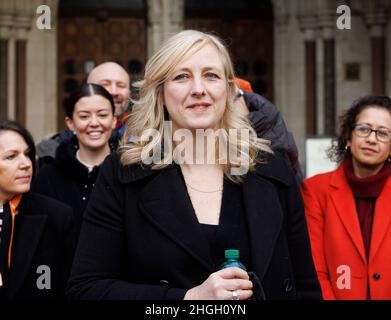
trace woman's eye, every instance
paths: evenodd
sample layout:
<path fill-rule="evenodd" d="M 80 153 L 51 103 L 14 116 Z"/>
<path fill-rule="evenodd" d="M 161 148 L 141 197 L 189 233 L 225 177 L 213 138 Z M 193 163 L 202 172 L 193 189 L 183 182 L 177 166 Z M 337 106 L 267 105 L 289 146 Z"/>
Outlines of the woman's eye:
<path fill-rule="evenodd" d="M 380 136 L 384 138 L 388 138 L 388 140 L 391 136 L 391 132 L 390 132 L 387 130 L 378 130 L 378 136 Z"/>
<path fill-rule="evenodd" d="M 211 72 L 207 72 L 209 73 L 206 73 L 206 77 L 210 79 L 217 79 L 220 77 L 216 74 Z"/>
<path fill-rule="evenodd" d="M 174 80 L 184 80 L 188 78 L 188 75 L 186 74 L 180 74 L 176 76 L 175 76 Z"/>
<path fill-rule="evenodd" d="M 103 119 L 108 117 L 108 114 L 99 114 L 98 116 Z"/>
<path fill-rule="evenodd" d="M 88 115 L 81 115 L 78 117 L 82 120 L 84 120 L 88 119 Z"/>
<path fill-rule="evenodd" d="M 369 127 L 359 127 L 358 130 L 364 133 L 369 133 L 370 129 Z"/>
<path fill-rule="evenodd" d="M 8 156 L 7 155 L 6 160 L 13 160 L 15 158 L 15 154 L 13 154 Z"/>

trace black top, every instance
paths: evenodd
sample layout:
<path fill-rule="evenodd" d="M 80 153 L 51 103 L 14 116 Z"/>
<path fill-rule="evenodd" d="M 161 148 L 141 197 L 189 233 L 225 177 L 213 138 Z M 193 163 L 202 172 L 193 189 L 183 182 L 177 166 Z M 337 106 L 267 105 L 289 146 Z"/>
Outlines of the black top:
<path fill-rule="evenodd" d="M 11 235 L 11 216 L 10 209 L 8 203 L 5 203 L 2 210 L 0 210 L 0 273 L 2 285 L 0 285 L 0 299 L 4 298 L 3 297 L 4 289 L 7 281 L 8 269 L 8 251 Z"/>
<path fill-rule="evenodd" d="M 200 224 L 203 233 L 210 247 L 211 255 L 214 259 L 215 270 L 218 270 L 220 266 L 225 260 L 225 250 L 230 249 L 239 249 L 239 260 L 246 266 L 247 270 L 251 270 L 251 259 L 248 236 L 248 229 L 246 221 L 242 196 L 241 186 L 226 179 L 224 179 L 223 197 L 222 202 L 219 225 Z"/>
<path fill-rule="evenodd" d="M 87 206 L 92 191 L 99 172 L 100 166 L 94 166 L 91 172 L 90 170 L 76 159 L 76 153 L 79 148 L 79 144 L 76 136 L 61 143 L 57 150 L 55 161 L 41 169 L 36 178 L 32 186 L 33 191 L 55 199 L 71 206 L 73 210 L 76 234 L 78 234 L 81 227 L 83 214 Z M 115 150 L 118 145 L 118 137 L 114 134 L 110 139 L 109 144 L 111 151 Z"/>

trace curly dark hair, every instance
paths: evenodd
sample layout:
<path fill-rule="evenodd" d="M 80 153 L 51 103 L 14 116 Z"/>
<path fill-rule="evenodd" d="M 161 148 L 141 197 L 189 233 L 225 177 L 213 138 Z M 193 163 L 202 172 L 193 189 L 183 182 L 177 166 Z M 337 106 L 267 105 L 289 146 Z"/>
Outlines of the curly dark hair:
<path fill-rule="evenodd" d="M 346 154 L 350 153 L 350 149 L 346 149 L 347 142 L 351 139 L 352 132 L 356 123 L 357 118 L 362 111 L 368 107 L 372 107 L 383 108 L 387 110 L 391 113 L 391 99 L 387 96 L 365 96 L 355 101 L 352 105 L 339 119 L 341 124 L 339 136 L 333 140 L 333 145 L 328 151 L 328 157 L 333 161 L 340 163 L 344 160 Z"/>

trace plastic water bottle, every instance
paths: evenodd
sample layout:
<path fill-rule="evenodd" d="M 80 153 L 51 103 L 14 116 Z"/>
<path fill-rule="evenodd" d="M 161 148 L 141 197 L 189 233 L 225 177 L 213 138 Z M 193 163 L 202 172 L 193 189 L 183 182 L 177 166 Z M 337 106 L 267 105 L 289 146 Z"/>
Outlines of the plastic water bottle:
<path fill-rule="evenodd" d="M 221 265 L 219 269 L 221 270 L 222 269 L 233 267 L 237 267 L 247 271 L 245 266 L 244 265 L 244 264 L 239 261 L 239 250 L 235 249 L 229 249 L 225 250 L 225 262 Z"/>

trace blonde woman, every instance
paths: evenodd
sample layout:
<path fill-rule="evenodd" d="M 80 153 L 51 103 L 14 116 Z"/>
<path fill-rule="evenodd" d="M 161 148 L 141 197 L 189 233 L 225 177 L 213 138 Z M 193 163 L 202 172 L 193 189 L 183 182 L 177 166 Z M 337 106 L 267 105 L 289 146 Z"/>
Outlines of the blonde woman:
<path fill-rule="evenodd" d="M 266 141 L 259 139 L 247 120 L 232 108 L 237 89 L 232 65 L 228 52 L 220 40 L 214 36 L 193 30 L 187 30 L 174 35 L 151 57 L 146 66 L 144 79 L 138 85 L 140 92 L 118 153 L 109 157 L 103 165 L 85 215 L 68 291 L 69 297 L 75 299 L 210 299 L 228 300 L 320 298 L 320 291 L 311 256 L 301 198 L 289 166 L 281 159 L 273 156 Z M 241 260 L 250 272 L 237 268 L 218 269 L 224 259 L 224 250 L 239 249 Z"/>

